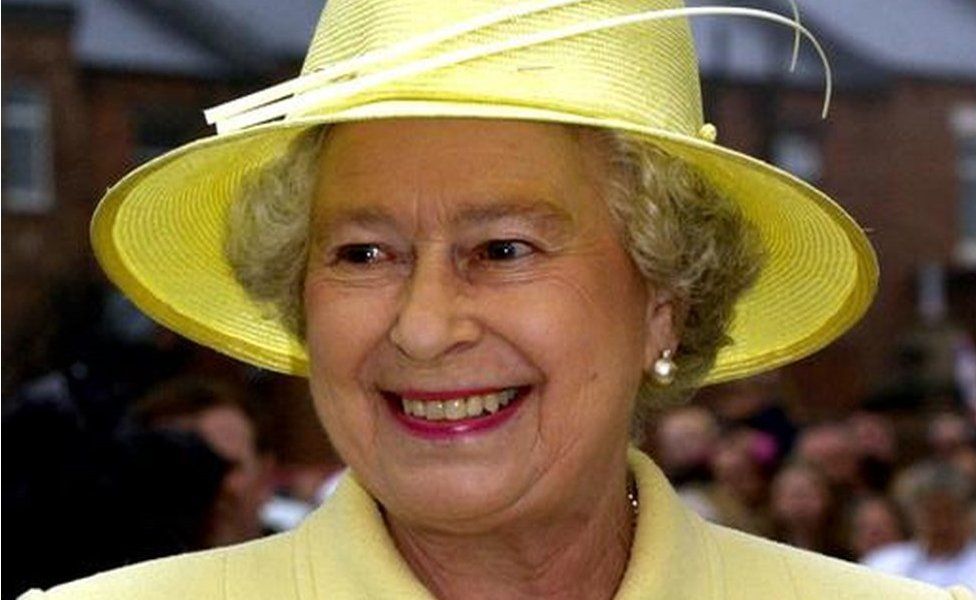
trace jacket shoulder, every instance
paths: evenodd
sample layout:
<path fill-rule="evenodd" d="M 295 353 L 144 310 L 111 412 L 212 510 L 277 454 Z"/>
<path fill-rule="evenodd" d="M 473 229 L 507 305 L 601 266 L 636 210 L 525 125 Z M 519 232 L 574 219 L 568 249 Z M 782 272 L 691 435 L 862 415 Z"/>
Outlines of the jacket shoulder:
<path fill-rule="evenodd" d="M 832 600 L 863 600 L 870 599 L 901 600 L 973 600 L 972 594 L 961 588 L 945 590 L 919 582 L 874 571 L 857 564 L 802 550 L 723 527 L 709 524 L 707 528 L 708 536 L 715 545 L 721 564 L 720 568 L 728 590 L 739 589 L 747 593 L 743 597 L 756 597 L 746 591 L 760 587 L 778 591 L 771 597 L 810 600 L 828 598 Z M 727 597 L 736 598 L 735 593 L 729 593 Z"/>
<path fill-rule="evenodd" d="M 229 547 L 191 553 L 153 560 L 104 572 L 52 588 L 48 591 L 32 590 L 21 596 L 19 600 L 86 600 L 93 599 L 170 600 L 174 598 L 189 600 L 241 599 L 274 597 L 284 599 L 296 597 L 292 567 L 292 541 L 287 533 Z"/>

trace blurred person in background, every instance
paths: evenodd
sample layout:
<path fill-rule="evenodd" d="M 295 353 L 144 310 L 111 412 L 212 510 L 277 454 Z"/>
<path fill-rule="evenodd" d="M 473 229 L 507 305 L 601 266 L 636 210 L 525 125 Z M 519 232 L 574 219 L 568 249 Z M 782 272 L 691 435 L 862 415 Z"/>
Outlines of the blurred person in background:
<path fill-rule="evenodd" d="M 812 465 L 801 463 L 792 463 L 779 471 L 772 483 L 771 490 L 770 508 L 776 531 L 776 539 L 796 547 L 845 558 L 847 554 L 839 540 L 839 523 L 837 518 L 835 502 L 827 479 Z"/>
<path fill-rule="evenodd" d="M 898 442 L 893 423 L 886 415 L 865 411 L 857 411 L 846 420 L 855 448 L 858 475 L 857 480 L 861 488 L 874 493 L 884 493 L 888 487 L 894 472 L 898 459 Z"/>
<path fill-rule="evenodd" d="M 936 457 L 951 461 L 957 454 L 972 452 L 976 446 L 976 427 L 971 421 L 961 414 L 953 412 L 940 412 L 931 419 L 927 433 L 927 439 L 930 449 Z"/>
<path fill-rule="evenodd" d="M 847 525 L 848 545 L 852 557 L 860 561 L 872 552 L 889 545 L 901 542 L 905 539 L 906 530 L 902 516 L 894 502 L 882 495 L 870 495 L 859 498 L 850 508 Z"/>
<path fill-rule="evenodd" d="M 689 484 L 702 483 L 711 480 L 710 462 L 720 435 L 719 427 L 713 415 L 706 409 L 696 406 L 686 406 L 667 412 L 659 419 L 655 439 L 656 457 L 662 469 L 676 488 Z"/>
<path fill-rule="evenodd" d="M 226 383 L 190 377 L 182 377 L 163 383 L 137 402 L 133 410 L 133 417 L 144 427 L 191 431 L 199 435 L 230 467 L 222 482 L 217 501 L 213 508 L 206 537 L 207 547 L 215 547 L 237 543 L 260 537 L 264 531 L 260 516 L 262 507 L 271 497 L 271 458 L 262 446 L 257 423 L 238 391 Z"/>
<path fill-rule="evenodd" d="M 280 532 L 292 529 L 300 524 L 319 504 L 317 493 L 322 487 L 328 475 L 323 465 L 283 465 L 279 463 L 275 468 L 273 494 L 261 507 L 259 517 L 264 527 L 270 532 Z"/>
<path fill-rule="evenodd" d="M 300 524 L 305 517 L 334 493 L 345 470 L 342 463 L 283 464 L 276 460 L 274 483 L 274 495 L 261 508 L 260 516 L 265 528 L 272 532 L 280 532 L 292 529 Z"/>
<path fill-rule="evenodd" d="M 969 478 L 976 486 L 976 426 L 967 416 L 954 412 L 942 412 L 935 415 L 930 422 L 927 432 L 927 441 L 930 449 L 934 456 L 951 463 Z"/>
<path fill-rule="evenodd" d="M 964 474 L 976 485 L 976 451 L 960 453 L 953 457 L 952 463 L 954 467 Z"/>
<path fill-rule="evenodd" d="M 6 463 L 3 478 L 4 545 L 10 550 L 4 560 L 3 598 L 13 598 L 31 587 L 49 586 L 136 562 L 204 548 L 211 510 L 229 465 L 198 436 L 189 432 L 151 431 L 126 423 L 106 430 L 69 397 L 35 397 L 15 403 L 4 416 L 4 449 L 17 460 Z"/>
<path fill-rule="evenodd" d="M 832 421 L 816 424 L 806 429 L 800 434 L 794 453 L 795 462 L 802 463 L 813 467 L 825 478 L 836 506 L 843 508 L 864 489 L 861 473 L 861 467 L 859 449 L 852 429 L 847 422 L 836 422 Z"/>
<path fill-rule="evenodd" d="M 734 429 L 742 427 L 765 433 L 775 440 L 778 460 L 790 454 L 796 439 L 798 429 L 783 406 L 781 390 L 782 383 L 779 371 L 772 371 L 748 378 L 723 384 L 719 386 L 710 405 L 717 415 L 722 426 L 728 429 Z"/>
<path fill-rule="evenodd" d="M 708 495 L 708 488 L 712 478 L 711 463 L 715 449 L 720 437 L 720 430 L 713 414 L 702 407 L 688 406 L 674 409 L 663 414 L 658 420 L 654 437 L 655 458 L 683 501 L 697 513 L 708 520 L 717 522 L 720 517 Z"/>
<path fill-rule="evenodd" d="M 966 476 L 948 462 L 924 462 L 916 465 L 902 473 L 895 485 L 895 492 L 908 517 L 913 536 L 911 541 L 881 548 L 865 557 L 862 563 L 875 569 L 937 585 L 957 585 L 976 586 L 976 543 L 972 513 L 974 485 Z"/>
<path fill-rule="evenodd" d="M 766 510 L 768 487 L 768 474 L 773 465 L 774 443 L 769 436 L 749 429 L 740 429 L 731 432 L 722 437 L 718 444 L 712 460 L 714 482 L 707 495 L 713 511 L 715 522 L 740 530 L 768 537 L 774 532 Z"/>

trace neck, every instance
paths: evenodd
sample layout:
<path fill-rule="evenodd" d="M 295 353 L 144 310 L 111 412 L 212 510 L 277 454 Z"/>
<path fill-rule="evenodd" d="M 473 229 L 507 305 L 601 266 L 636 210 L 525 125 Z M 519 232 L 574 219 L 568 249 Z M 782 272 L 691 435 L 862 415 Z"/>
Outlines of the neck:
<path fill-rule="evenodd" d="M 626 473 L 622 472 L 613 485 L 600 486 L 608 491 L 585 506 L 567 507 L 558 514 L 549 513 L 540 519 L 528 519 L 479 533 L 458 534 L 412 526 L 387 515 L 388 525 L 397 547 L 415 574 L 435 596 L 444 600 L 458 598 L 611 598 L 619 586 L 627 566 L 635 522 L 634 512 L 626 493 Z"/>

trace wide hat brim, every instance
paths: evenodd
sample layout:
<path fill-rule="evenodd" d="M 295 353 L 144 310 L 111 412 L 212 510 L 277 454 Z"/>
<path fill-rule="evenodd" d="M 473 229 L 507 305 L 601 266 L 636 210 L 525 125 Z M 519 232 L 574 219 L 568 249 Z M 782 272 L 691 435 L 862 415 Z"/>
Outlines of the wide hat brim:
<path fill-rule="evenodd" d="M 864 314 L 874 294 L 878 273 L 875 255 L 862 230 L 840 207 L 820 191 L 776 167 L 708 141 L 612 119 L 521 106 L 428 100 L 381 101 L 258 126 L 234 133 L 210 137 L 172 151 L 135 170 L 107 192 L 93 218 L 91 234 L 96 256 L 111 280 L 128 295 L 139 308 L 160 323 L 194 341 L 261 368 L 303 376 L 309 371 L 304 345 L 282 325 L 271 307 L 253 301 L 238 283 L 223 253 L 228 209 L 246 176 L 284 153 L 294 138 L 311 127 L 367 119 L 460 117 L 541 121 L 620 129 L 642 135 L 668 153 L 693 165 L 716 187 L 739 206 L 746 219 L 757 227 L 768 256 L 757 282 L 738 302 L 730 333 L 732 344 L 722 349 L 703 383 L 714 383 L 739 378 L 787 364 L 819 350 L 847 330 Z"/>

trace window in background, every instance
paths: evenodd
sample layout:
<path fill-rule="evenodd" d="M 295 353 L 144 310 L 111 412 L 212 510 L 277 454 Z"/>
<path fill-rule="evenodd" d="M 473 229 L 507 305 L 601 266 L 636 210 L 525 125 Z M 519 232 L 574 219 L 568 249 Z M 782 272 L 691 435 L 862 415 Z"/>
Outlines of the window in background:
<path fill-rule="evenodd" d="M 10 83 L 5 86 L 2 93 L 2 207 L 5 212 L 32 213 L 48 212 L 55 204 L 53 189 L 53 163 L 51 137 L 50 106 L 47 95 L 38 87 Z"/>
<path fill-rule="evenodd" d="M 965 104 L 957 107 L 951 115 L 951 125 L 957 139 L 957 173 L 959 182 L 958 235 L 955 251 L 955 259 L 963 267 L 976 268 L 976 104 Z"/>

